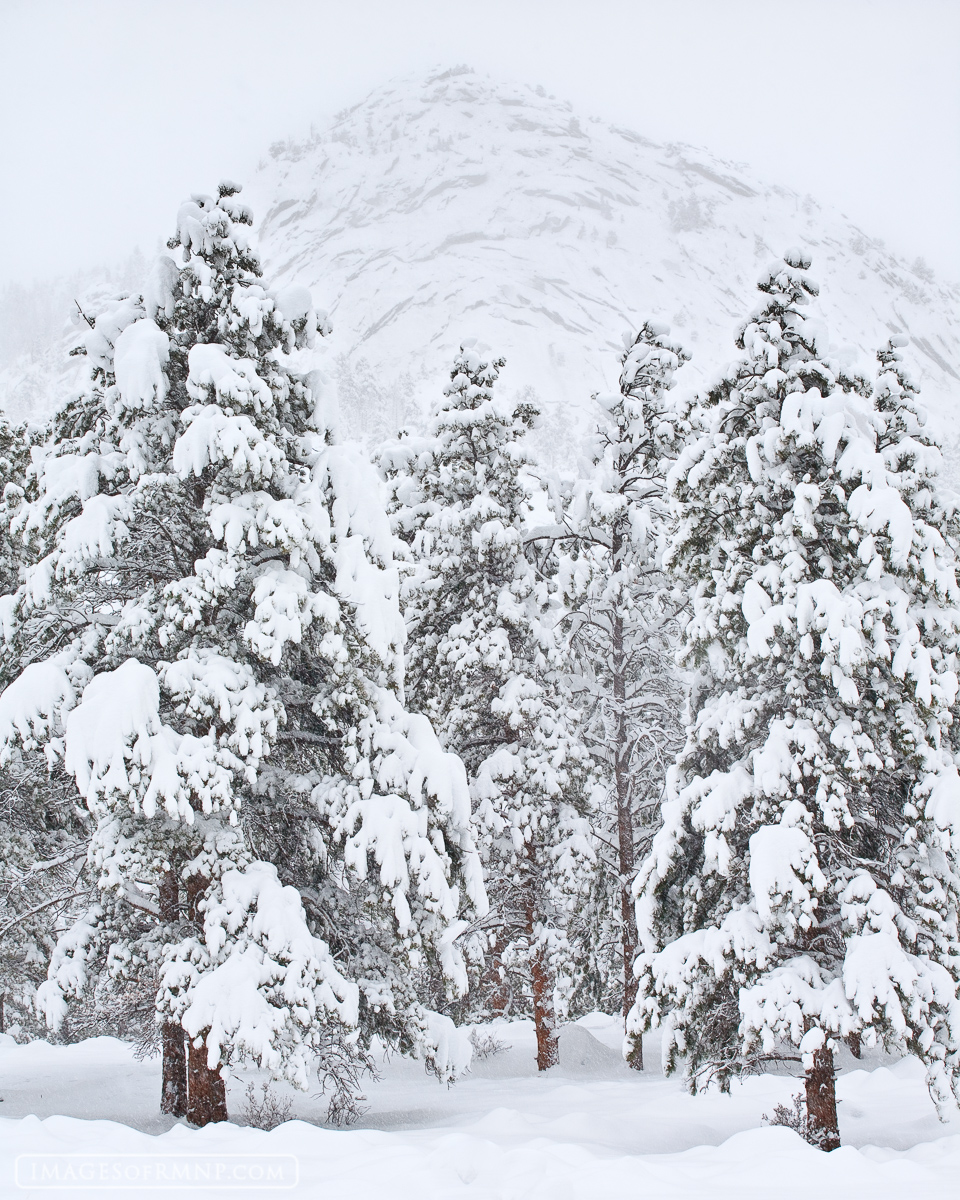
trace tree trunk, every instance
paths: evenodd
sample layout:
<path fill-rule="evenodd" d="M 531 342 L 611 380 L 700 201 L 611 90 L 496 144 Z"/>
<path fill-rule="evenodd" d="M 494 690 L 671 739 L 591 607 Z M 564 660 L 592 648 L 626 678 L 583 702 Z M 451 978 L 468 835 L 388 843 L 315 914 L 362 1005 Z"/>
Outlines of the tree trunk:
<path fill-rule="evenodd" d="M 186 1117 L 188 1112 L 187 1093 L 187 1059 L 184 1030 L 177 1021 L 168 1021 L 162 1025 L 162 1091 L 160 1108 L 162 1112 L 178 1117 Z"/>
<path fill-rule="evenodd" d="M 545 949 L 541 946 L 534 954 L 531 964 L 532 989 L 534 1018 L 537 1042 L 537 1064 L 540 1072 L 559 1064 L 559 1044 L 556 1027 L 556 1018 L 553 999 L 553 983 Z M 535 934 L 535 915 L 533 885 L 528 884 L 526 909 L 527 935 L 532 946 Z M 528 845 L 528 858 L 532 854 Z"/>
<path fill-rule="evenodd" d="M 622 929 L 623 991 L 623 1015 L 625 1023 L 636 998 L 638 984 L 633 970 L 638 948 L 638 934 L 632 892 L 632 885 L 636 867 L 630 768 L 631 747 L 626 711 L 626 685 L 627 665 L 624 641 L 624 622 L 620 611 L 614 616 L 612 630 L 612 676 L 616 722 L 614 755 Z M 612 570 L 615 575 L 622 569 L 623 539 L 620 530 L 615 528 L 612 543 Z M 642 1038 L 637 1034 L 632 1040 L 632 1049 L 627 1060 L 632 1069 L 643 1070 Z"/>
<path fill-rule="evenodd" d="M 196 1126 L 202 1126 L 214 1122 L 226 1122 L 228 1118 L 226 1102 L 225 1083 L 218 1069 L 210 1069 L 207 1061 L 206 1036 L 210 1030 L 205 1030 L 200 1036 L 201 1046 L 195 1046 L 193 1040 L 189 1040 L 188 1081 L 188 1098 L 187 1119 Z"/>
<path fill-rule="evenodd" d="M 160 1111 L 177 1117 L 187 1116 L 187 1059 L 184 1031 L 178 1021 L 165 1021 L 161 1030 L 162 1060 L 162 1083 Z M 180 917 L 179 884 L 175 865 L 162 874 L 158 895 L 161 921 L 168 926 L 174 924 Z"/>
<path fill-rule="evenodd" d="M 846 1041 L 853 1057 L 859 1060 L 862 1053 L 861 1036 L 859 1032 L 852 1032 L 847 1037 Z"/>
<path fill-rule="evenodd" d="M 813 1053 L 813 1065 L 807 1070 L 805 1081 L 807 1115 L 811 1130 L 822 1134 L 821 1149 L 828 1152 L 840 1147 L 837 1115 L 833 1053 L 826 1045 Z"/>
<path fill-rule="evenodd" d="M 202 1126 L 214 1122 L 226 1122 L 228 1118 L 226 1103 L 225 1084 L 218 1068 L 212 1069 L 208 1066 L 206 1040 L 209 1030 L 203 1030 L 197 1039 L 188 1039 L 188 1095 L 187 1118 L 193 1125 Z M 194 873 L 186 881 L 188 916 L 198 927 L 202 926 L 202 914 L 199 907 L 209 885 L 209 879 Z M 195 1040 L 200 1042 L 199 1046 L 193 1044 Z"/>
<path fill-rule="evenodd" d="M 485 974 L 487 984 L 490 990 L 489 999 L 489 1010 L 493 1017 L 505 1017 L 508 1012 L 510 997 L 510 990 L 502 964 L 502 955 L 508 944 L 508 938 L 505 930 L 497 933 L 494 944 L 489 953 Z"/>
<path fill-rule="evenodd" d="M 544 951 L 540 950 L 533 960 L 532 973 L 534 1017 L 537 1042 L 537 1063 L 539 1071 L 543 1071 L 559 1064 L 559 1046 L 552 992 L 552 982 Z"/>

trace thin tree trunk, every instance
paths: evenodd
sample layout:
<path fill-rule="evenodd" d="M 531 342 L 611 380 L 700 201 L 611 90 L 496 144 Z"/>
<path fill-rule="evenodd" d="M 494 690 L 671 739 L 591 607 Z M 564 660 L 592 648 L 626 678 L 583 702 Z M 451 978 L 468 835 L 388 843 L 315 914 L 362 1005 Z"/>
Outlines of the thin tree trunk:
<path fill-rule="evenodd" d="M 540 950 L 534 958 L 532 965 L 532 975 L 534 1016 L 537 1044 L 537 1063 L 539 1071 L 543 1071 L 559 1064 L 559 1047 L 552 993 L 552 980 L 546 963 L 544 950 Z"/>
<path fill-rule="evenodd" d="M 848 1035 L 846 1041 L 853 1057 L 859 1060 L 862 1054 L 861 1036 L 860 1033 L 855 1031 Z"/>
<path fill-rule="evenodd" d="M 160 1112 L 179 1117 L 187 1116 L 187 1060 L 184 1031 L 178 1022 L 170 1020 L 163 1023 L 161 1031 L 162 1059 L 162 1082 Z M 171 865 L 161 878 L 158 897 L 161 921 L 168 926 L 174 924 L 179 919 L 179 883 L 175 867 Z"/>
<path fill-rule="evenodd" d="M 813 1053 L 813 1065 L 806 1072 L 805 1085 L 808 1122 L 812 1130 L 822 1133 L 821 1149 L 831 1151 L 840 1147 L 836 1102 L 834 1065 L 832 1052 L 826 1045 Z"/>
<path fill-rule="evenodd" d="M 506 931 L 499 931 L 487 960 L 486 978 L 490 991 L 489 1006 L 492 1017 L 503 1017 L 507 1015 L 510 996 L 508 983 L 502 965 L 502 955 L 508 943 Z"/>
<path fill-rule="evenodd" d="M 208 1064 L 206 1041 L 209 1029 L 201 1032 L 196 1039 L 188 1038 L 188 1059 L 187 1063 L 188 1093 L 187 1118 L 193 1125 L 202 1126 L 214 1122 L 224 1122 L 228 1120 L 226 1102 L 225 1083 L 218 1068 L 211 1069 Z M 199 928 L 202 924 L 202 913 L 199 907 L 209 885 L 209 879 L 195 873 L 186 880 L 188 914 L 190 918 Z"/>
<path fill-rule="evenodd" d="M 209 1029 L 200 1034 L 201 1046 L 195 1046 L 193 1040 L 189 1040 L 188 1079 L 188 1103 L 187 1118 L 193 1125 L 202 1126 L 214 1122 L 226 1122 L 228 1118 L 226 1102 L 225 1083 L 218 1069 L 212 1069 L 208 1066 L 206 1040 Z"/>
<path fill-rule="evenodd" d="M 187 1058 L 184 1031 L 179 1022 L 169 1021 L 163 1023 L 161 1032 L 162 1048 L 162 1090 L 160 1108 L 161 1112 L 178 1117 L 187 1117 Z"/>
<path fill-rule="evenodd" d="M 612 631 L 612 672 L 616 726 L 614 754 L 622 928 L 623 992 L 623 1015 L 625 1023 L 636 998 L 638 984 L 633 970 L 638 948 L 638 934 L 632 894 L 632 883 L 636 868 L 630 771 L 630 746 L 626 712 L 626 680 L 627 666 L 624 642 L 624 624 L 622 614 L 618 611 L 614 617 Z M 612 541 L 612 569 L 615 576 L 622 568 L 623 541 L 620 529 L 615 529 Z M 632 1040 L 632 1048 L 627 1060 L 631 1068 L 643 1070 L 642 1036 L 636 1035 Z"/>
<path fill-rule="evenodd" d="M 537 1042 L 537 1064 L 540 1072 L 559 1064 L 559 1045 L 553 997 L 553 980 L 544 948 L 540 947 L 532 957 L 531 971 L 534 1018 Z M 527 933 L 532 945 L 535 929 L 534 903 L 532 887 L 528 887 L 526 913 Z"/>

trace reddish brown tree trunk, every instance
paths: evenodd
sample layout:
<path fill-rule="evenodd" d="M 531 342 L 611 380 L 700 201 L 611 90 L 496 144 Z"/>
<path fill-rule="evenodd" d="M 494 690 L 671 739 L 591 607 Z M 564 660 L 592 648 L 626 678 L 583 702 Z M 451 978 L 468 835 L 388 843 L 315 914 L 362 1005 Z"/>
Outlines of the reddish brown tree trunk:
<path fill-rule="evenodd" d="M 534 954 L 531 965 L 531 973 L 534 1019 L 537 1042 L 537 1060 L 538 1070 L 543 1071 L 559 1064 L 559 1044 L 556 1026 L 556 1017 L 553 1000 L 553 981 L 545 950 L 541 947 Z M 526 917 L 527 933 L 532 945 L 535 934 L 535 913 L 532 886 L 527 894 Z M 532 851 L 528 846 L 528 857 L 532 857 Z"/>
<path fill-rule="evenodd" d="M 861 1037 L 860 1032 L 852 1032 L 847 1037 L 847 1044 L 854 1058 L 859 1060 L 862 1054 Z"/>
<path fill-rule="evenodd" d="M 187 1116 L 187 1059 L 184 1030 L 179 1023 L 170 1021 L 163 1024 L 161 1036 L 162 1040 L 162 1087 L 160 1111 L 178 1117 Z"/>
<path fill-rule="evenodd" d="M 825 1151 L 831 1151 L 840 1147 L 835 1088 L 835 1077 L 832 1051 L 825 1046 L 814 1052 L 812 1066 L 807 1070 L 805 1082 L 807 1115 L 811 1129 L 822 1134 L 821 1148 Z"/>
<path fill-rule="evenodd" d="M 201 1044 L 196 1046 L 193 1039 L 188 1039 L 188 1100 L 187 1117 L 194 1125 L 201 1126 L 214 1122 L 228 1121 L 226 1102 L 225 1083 L 218 1068 L 212 1069 L 208 1066 L 206 1040 L 209 1030 L 204 1030 L 197 1039 Z M 209 885 L 209 880 L 201 875 L 191 875 L 186 882 L 188 911 L 190 918 L 198 927 L 202 925 L 202 914 L 199 907 Z"/>
<path fill-rule="evenodd" d="M 498 1017 L 506 1016 L 509 1004 L 509 989 L 502 964 L 502 955 L 508 943 L 506 932 L 501 932 L 496 935 L 496 939 L 489 955 L 486 971 L 487 984 L 490 989 L 489 1005 L 491 1014 Z"/>
<path fill-rule="evenodd" d="M 162 1083 L 160 1109 L 162 1113 L 184 1118 L 187 1113 L 187 1060 L 184 1031 L 177 1021 L 165 1021 L 161 1030 L 162 1060 Z M 159 890 L 160 921 L 169 925 L 177 921 L 179 914 L 179 885 L 175 869 L 171 867 L 162 875 Z"/>
<path fill-rule="evenodd" d="M 203 915 L 200 911 L 199 904 L 204 897 L 210 881 L 204 876 L 197 874 L 193 874 L 186 879 L 187 903 L 187 910 L 190 920 L 195 923 L 198 927 L 202 927 Z"/>
<path fill-rule="evenodd" d="M 541 950 L 535 957 L 532 964 L 532 981 L 534 1016 L 537 1044 L 537 1060 L 538 1070 L 543 1071 L 559 1064 L 559 1046 L 552 992 L 552 980 L 545 959 L 545 953 Z"/>
<path fill-rule="evenodd" d="M 206 1036 L 209 1030 L 205 1030 L 200 1036 L 204 1043 L 197 1048 L 190 1039 L 189 1046 L 188 1075 L 188 1101 L 187 1118 L 193 1125 L 202 1126 L 214 1122 L 226 1122 L 228 1118 L 226 1102 L 225 1083 L 218 1069 L 210 1069 L 207 1061 Z"/>

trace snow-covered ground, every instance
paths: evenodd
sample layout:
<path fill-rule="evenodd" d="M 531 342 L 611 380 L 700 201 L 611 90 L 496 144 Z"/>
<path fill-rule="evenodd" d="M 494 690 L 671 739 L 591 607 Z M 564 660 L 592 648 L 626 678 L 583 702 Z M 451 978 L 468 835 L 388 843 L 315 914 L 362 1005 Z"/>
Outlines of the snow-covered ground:
<path fill-rule="evenodd" d="M 788 1130 L 763 1126 L 762 1117 L 799 1090 L 798 1080 L 770 1075 L 749 1079 L 726 1097 L 715 1093 L 693 1098 L 660 1073 L 654 1040 L 647 1046 L 648 1068 L 642 1075 L 628 1071 L 618 1059 L 619 1023 L 596 1014 L 563 1031 L 561 1067 L 538 1076 L 532 1024 L 514 1021 L 491 1029 L 510 1049 L 475 1064 L 470 1076 L 448 1089 L 426 1075 L 421 1064 L 394 1058 L 383 1064 L 380 1078 L 366 1085 L 368 1110 L 358 1125 L 344 1131 L 320 1127 L 325 1101 L 292 1093 L 296 1119 L 269 1133 L 233 1124 L 194 1130 L 158 1117 L 159 1061 L 136 1062 L 131 1047 L 106 1037 L 67 1047 L 4 1043 L 0 1047 L 0 1197 L 67 1193 L 21 1189 L 16 1180 L 16 1159 L 37 1154 L 130 1156 L 208 1156 L 295 1156 L 299 1180 L 291 1194 L 307 1197 L 439 1200 L 449 1197 L 520 1198 L 711 1197 L 802 1197 L 812 1200 L 923 1196 L 925 1200 L 956 1195 L 960 1158 L 960 1116 L 941 1126 L 923 1084 L 923 1069 L 916 1060 L 843 1059 L 838 1089 L 842 1148 L 829 1156 L 811 1148 Z M 230 1084 L 230 1111 L 242 1121 L 246 1077 Z M 263 1188 L 218 1188 L 218 1196 L 272 1194 Z M 146 1195 L 144 1190 L 101 1189 L 111 1196 Z M 205 1195 L 205 1188 L 180 1186 L 177 1196 Z"/>

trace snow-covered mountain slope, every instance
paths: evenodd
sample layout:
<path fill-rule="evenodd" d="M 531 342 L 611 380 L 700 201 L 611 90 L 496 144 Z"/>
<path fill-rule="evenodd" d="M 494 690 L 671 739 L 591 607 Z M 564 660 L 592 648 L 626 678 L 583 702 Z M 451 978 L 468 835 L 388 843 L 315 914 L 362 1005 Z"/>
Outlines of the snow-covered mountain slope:
<path fill-rule="evenodd" d="M 362 403 L 363 382 L 349 379 L 350 364 L 365 358 L 367 389 L 379 388 L 388 402 L 405 372 L 418 392 L 437 394 L 447 365 L 462 336 L 477 335 L 507 357 L 506 388 L 534 387 L 546 405 L 564 404 L 562 425 L 597 390 L 614 384 L 622 332 L 651 314 L 667 322 L 694 353 L 686 384 L 710 375 L 736 354 L 731 331 L 757 301 L 755 281 L 766 264 L 794 244 L 810 251 L 832 342 L 855 349 L 862 367 L 872 371 L 874 350 L 894 331 L 908 333 L 912 363 L 930 409 L 951 416 L 944 431 L 952 439 L 960 428 L 960 289 L 939 282 L 921 262 L 912 268 L 841 215 L 789 190 L 762 182 L 748 170 L 684 145 L 658 145 L 626 129 L 587 119 L 537 87 L 502 85 L 463 67 L 431 77 L 401 80 L 376 91 L 302 144 L 277 143 L 244 196 L 254 204 L 268 279 L 307 283 L 334 319 L 333 351 L 346 369 L 351 401 Z"/>
<path fill-rule="evenodd" d="M 302 281 L 331 313 L 335 331 L 325 350 L 326 364 L 338 378 L 346 432 L 376 440 L 411 420 L 438 396 L 454 352 L 465 336 L 478 336 L 508 358 L 500 381 L 509 392 L 532 387 L 551 418 L 540 438 L 542 448 L 566 456 L 588 418 L 590 394 L 615 384 L 622 333 L 650 315 L 666 322 L 695 357 L 679 376 L 680 386 L 692 389 L 734 356 L 733 330 L 758 299 L 754 283 L 766 264 L 794 244 L 810 251 L 832 342 L 851 351 L 862 369 L 873 371 L 873 352 L 893 332 L 908 333 L 910 366 L 922 385 L 924 402 L 950 443 L 960 438 L 960 288 L 943 282 L 919 261 L 912 267 L 836 212 L 690 146 L 657 144 L 629 130 L 584 117 L 540 88 L 496 82 L 464 67 L 434 75 L 401 79 L 372 93 L 303 143 L 276 143 L 243 194 L 254 210 L 267 279 L 273 287 Z M 78 338 L 74 327 L 46 351 L 32 350 L 0 370 L 0 405 L 20 416 L 52 407 L 68 390 L 76 364 L 65 353 Z"/>

